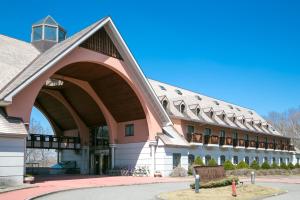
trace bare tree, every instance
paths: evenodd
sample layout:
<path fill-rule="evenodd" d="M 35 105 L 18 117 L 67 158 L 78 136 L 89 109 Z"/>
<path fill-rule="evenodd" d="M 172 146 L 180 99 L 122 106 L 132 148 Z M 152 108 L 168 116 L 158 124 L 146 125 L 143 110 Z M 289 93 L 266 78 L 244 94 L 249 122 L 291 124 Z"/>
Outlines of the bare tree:
<path fill-rule="evenodd" d="M 56 158 L 56 154 L 54 150 L 42 149 L 32 149 L 28 148 L 26 151 L 26 158 L 25 158 L 27 163 L 40 163 L 38 164 L 42 167 L 46 167 L 50 165 L 48 164 L 52 164 L 55 162 Z M 34 119 L 32 119 L 30 123 L 29 133 L 32 134 L 51 135 L 51 131 L 47 129 L 44 128 L 39 122 Z"/>
<path fill-rule="evenodd" d="M 293 141 L 294 145 L 300 149 L 300 107 L 296 108 L 293 108 L 281 113 L 277 112 L 270 112 L 266 118 L 274 127 L 276 129 L 280 132 L 285 136 L 292 138 L 292 143 Z"/>

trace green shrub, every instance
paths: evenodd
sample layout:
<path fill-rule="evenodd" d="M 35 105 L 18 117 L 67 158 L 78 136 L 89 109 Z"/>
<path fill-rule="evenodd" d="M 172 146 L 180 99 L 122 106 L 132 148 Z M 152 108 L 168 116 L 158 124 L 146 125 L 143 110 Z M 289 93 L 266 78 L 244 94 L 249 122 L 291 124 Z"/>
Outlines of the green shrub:
<path fill-rule="evenodd" d="M 289 168 L 287 169 L 291 169 L 291 170 L 295 168 L 295 166 L 290 162 L 287 167 Z"/>
<path fill-rule="evenodd" d="M 251 169 L 255 169 L 256 170 L 260 169 L 260 167 L 257 161 L 255 160 L 251 163 L 250 167 Z"/>
<path fill-rule="evenodd" d="M 249 165 L 244 161 L 240 161 L 237 166 L 237 169 L 248 169 L 249 167 Z"/>
<path fill-rule="evenodd" d="M 227 160 L 226 160 L 223 165 L 224 169 L 227 170 L 234 170 L 235 168 L 235 167 L 232 163 L 231 161 Z"/>
<path fill-rule="evenodd" d="M 194 172 L 193 165 L 190 165 L 188 168 L 188 175 L 193 175 L 193 170 Z"/>
<path fill-rule="evenodd" d="M 210 181 L 206 183 L 201 184 L 200 182 L 200 188 L 211 188 L 222 187 L 226 186 L 231 185 L 233 180 L 235 180 L 235 181 L 237 185 L 239 181 L 238 177 L 230 176 L 232 177 L 228 177 L 220 180 L 212 181 Z M 195 189 L 195 183 L 191 183 L 193 184 L 190 184 L 191 189 Z"/>
<path fill-rule="evenodd" d="M 288 166 L 284 163 L 286 162 L 282 162 L 280 165 L 280 168 L 283 169 L 288 169 Z"/>
<path fill-rule="evenodd" d="M 203 166 L 204 165 L 203 162 L 202 158 L 199 156 L 197 156 L 194 161 L 194 165 Z"/>
<path fill-rule="evenodd" d="M 278 169 L 279 167 L 277 163 L 275 162 L 273 162 L 271 166 L 272 169 Z"/>
<path fill-rule="evenodd" d="M 298 163 L 296 163 L 295 166 L 295 168 L 300 168 L 300 164 Z"/>
<path fill-rule="evenodd" d="M 267 161 L 265 161 L 261 166 L 262 169 L 270 169 L 271 167 Z"/>
<path fill-rule="evenodd" d="M 217 164 L 215 160 L 214 159 L 210 159 L 208 163 L 208 166 L 217 166 Z"/>

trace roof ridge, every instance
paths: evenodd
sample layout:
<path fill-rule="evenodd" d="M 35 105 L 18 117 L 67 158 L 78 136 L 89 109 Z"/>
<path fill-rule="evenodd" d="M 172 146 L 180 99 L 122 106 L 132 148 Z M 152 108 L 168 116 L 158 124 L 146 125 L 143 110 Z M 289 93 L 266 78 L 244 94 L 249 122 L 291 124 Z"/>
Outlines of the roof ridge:
<path fill-rule="evenodd" d="M 173 85 L 168 83 L 156 80 L 150 78 L 146 78 L 150 81 L 153 81 L 163 84 L 180 89 L 193 93 L 196 95 L 200 95 L 213 100 L 221 101 L 225 103 L 230 104 L 234 106 L 235 106 L 252 111 L 256 113 L 256 111 L 254 109 L 238 105 L 236 103 L 232 103 L 225 100 L 213 97 L 208 95 L 193 91 L 189 89 L 186 89 L 180 86 Z M 184 95 L 184 94 L 180 96 L 184 97 L 188 97 L 193 95 Z"/>

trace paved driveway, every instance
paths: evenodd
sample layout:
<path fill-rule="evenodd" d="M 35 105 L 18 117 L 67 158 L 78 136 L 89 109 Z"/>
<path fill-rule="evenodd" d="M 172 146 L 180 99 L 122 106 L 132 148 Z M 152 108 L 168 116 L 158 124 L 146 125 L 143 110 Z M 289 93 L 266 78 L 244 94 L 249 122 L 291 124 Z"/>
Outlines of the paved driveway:
<path fill-rule="evenodd" d="M 181 183 L 163 183 L 149 184 L 141 185 L 127 186 L 107 187 L 99 188 L 85 189 L 62 192 L 53 194 L 38 198 L 36 200 L 93 200 L 111 200 L 109 199 L 118 200 L 154 200 L 155 196 L 163 192 L 175 191 L 176 190 L 185 189 L 189 187 L 189 183 L 179 182 Z"/>
<path fill-rule="evenodd" d="M 65 200 L 69 199 L 76 200 L 105 200 L 109 199 L 118 200 L 153 200 L 159 193 L 172 191 L 189 188 L 189 182 L 180 182 L 176 183 L 161 183 L 140 185 L 128 186 L 118 186 L 77 190 L 61 192 L 38 198 L 36 200 Z M 294 176 L 288 177 L 277 177 L 257 178 L 257 184 L 270 187 L 279 188 L 284 190 L 288 190 L 288 193 L 278 196 L 267 198 L 267 200 L 293 200 L 300 199 L 300 176 Z M 244 179 L 244 181 L 248 181 L 248 179 Z"/>

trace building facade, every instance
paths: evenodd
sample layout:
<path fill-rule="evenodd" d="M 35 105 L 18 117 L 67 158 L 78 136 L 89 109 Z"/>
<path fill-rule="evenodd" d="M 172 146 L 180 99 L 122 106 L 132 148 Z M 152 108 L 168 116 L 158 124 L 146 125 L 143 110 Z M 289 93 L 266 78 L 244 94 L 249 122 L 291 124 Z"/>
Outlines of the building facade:
<path fill-rule="evenodd" d="M 68 38 L 66 31 L 52 17 L 48 16 L 32 25 L 31 43 L 0 35 L 0 72 L 1 76 L 0 91 L 0 184 L 22 184 L 25 171 L 25 148 L 36 148 L 57 149 L 60 161 L 74 161 L 82 174 L 100 174 L 107 173 L 108 169 L 146 167 L 152 175 L 157 170 L 164 176 L 168 176 L 174 167 L 180 166 L 187 169 L 196 156 L 201 156 L 206 164 L 212 157 L 220 164 L 227 160 L 237 163 L 243 160 L 248 163 L 256 160 L 261 163 L 265 161 L 280 163 L 299 162 L 299 155 L 288 138 L 284 137 L 254 111 L 160 82 L 147 79 L 110 18 L 103 18 Z M 45 115 L 52 127 L 55 135 L 33 135 L 29 131 L 31 111 L 34 106 Z"/>

